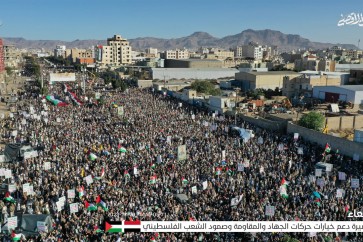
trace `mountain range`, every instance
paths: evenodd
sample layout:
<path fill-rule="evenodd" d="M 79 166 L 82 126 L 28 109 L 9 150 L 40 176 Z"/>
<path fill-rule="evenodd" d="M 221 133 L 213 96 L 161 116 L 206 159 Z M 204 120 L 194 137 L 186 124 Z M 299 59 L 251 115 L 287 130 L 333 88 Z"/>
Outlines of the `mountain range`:
<path fill-rule="evenodd" d="M 129 39 L 130 44 L 134 50 L 143 50 L 150 47 L 157 48 L 158 50 L 177 49 L 186 48 L 191 50 L 195 50 L 200 47 L 221 47 L 226 49 L 247 44 L 252 41 L 263 45 L 274 46 L 278 46 L 281 51 L 288 51 L 294 49 L 325 49 L 333 46 L 338 45 L 346 49 L 358 49 L 354 44 L 345 44 L 313 42 L 308 39 L 304 38 L 299 35 L 289 34 L 285 34 L 279 31 L 267 29 L 265 30 L 257 30 L 247 29 L 238 34 L 226 36 L 222 38 L 217 38 L 205 32 L 196 32 L 186 37 L 166 39 L 151 37 L 144 37 L 132 39 Z M 67 48 L 88 48 L 95 45 L 105 45 L 107 40 L 76 40 L 72 41 L 52 40 L 27 40 L 23 38 L 3 38 L 5 44 L 12 44 L 19 48 L 34 48 L 36 49 L 43 48 L 47 50 L 53 50 L 56 45 L 66 45 Z"/>

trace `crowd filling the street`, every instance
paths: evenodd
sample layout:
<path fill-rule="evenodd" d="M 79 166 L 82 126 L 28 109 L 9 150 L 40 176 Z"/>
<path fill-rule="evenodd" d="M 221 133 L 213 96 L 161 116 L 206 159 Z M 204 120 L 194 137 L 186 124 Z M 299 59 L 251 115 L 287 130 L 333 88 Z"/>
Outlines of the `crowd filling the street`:
<path fill-rule="evenodd" d="M 8 218 L 29 214 L 48 214 L 52 219 L 51 229 L 27 237 L 24 241 L 219 241 L 283 241 L 285 233 L 106 233 L 104 225 L 106 221 L 326 221 L 348 221 L 356 219 L 346 216 L 354 210 L 363 211 L 363 186 L 352 187 L 352 180 L 361 179 L 362 163 L 342 155 L 336 147 L 322 147 L 308 142 L 298 135 L 290 134 L 283 135 L 277 132 L 264 130 L 244 121 L 238 117 L 235 125 L 235 117 L 201 109 L 152 89 L 129 88 L 124 92 L 102 93 L 102 101 L 76 94 L 74 85 L 57 85 L 50 90 L 48 95 L 35 95 L 28 91 L 19 96 L 17 107 L 18 112 L 1 120 L 1 135 L 5 144 L 15 143 L 32 146 L 36 152 L 36 156 L 26 157 L 21 161 L 1 163 L 2 171 L 0 178 L 4 187 L 0 204 L 2 226 L 7 224 Z M 289 233 L 289 236 L 300 241 L 340 241 L 345 238 L 351 241 L 363 241 L 360 233 Z M 333 170 L 316 170 L 317 162 L 333 163 Z M 246 131 L 243 136 L 233 131 L 238 130 L 235 126 Z M 273 206 L 273 212 L 266 215 L 266 206 Z M 2 238 L 11 238 L 11 234 L 22 232 L 10 231 Z M 11 170 L 11 177 L 5 177 L 5 170 Z"/>

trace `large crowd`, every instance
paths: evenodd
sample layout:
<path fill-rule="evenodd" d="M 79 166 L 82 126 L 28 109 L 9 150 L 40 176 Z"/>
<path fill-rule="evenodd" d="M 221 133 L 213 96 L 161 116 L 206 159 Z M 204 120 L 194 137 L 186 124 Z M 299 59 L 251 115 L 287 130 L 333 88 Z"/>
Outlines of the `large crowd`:
<path fill-rule="evenodd" d="M 104 93 L 102 104 L 93 99 L 86 100 L 81 97 L 83 105 L 74 105 L 70 99 L 67 106 L 54 106 L 43 97 L 24 92 L 18 105 L 18 114 L 1 120 L 1 134 L 4 142 L 29 144 L 38 150 L 38 156 L 21 162 L 1 163 L 1 167 L 12 170 L 13 179 L 0 178 L 5 183 L 15 184 L 17 189 L 10 194 L 16 202 L 0 201 L 2 226 L 15 213 L 32 214 L 50 214 L 54 221 L 52 231 L 28 237 L 26 241 L 149 241 L 153 238 L 157 241 L 282 241 L 283 233 L 160 233 L 104 233 L 104 222 L 125 220 L 156 221 L 216 221 L 249 221 L 270 220 L 283 221 L 306 220 L 348 221 L 347 213 L 353 209 L 363 210 L 363 187 L 353 189 L 350 182 L 352 178 L 361 178 L 362 164 L 342 155 L 333 146 L 330 152 L 325 152 L 323 148 L 295 137 L 261 129 L 237 118 L 237 126 L 253 131 L 254 135 L 246 139 L 231 133 L 235 118 L 212 112 L 205 111 L 150 89 L 129 88 L 126 92 Z M 344 238 L 350 241 L 363 241 L 359 234 L 320 233 L 313 235 L 306 233 L 290 233 L 289 235 L 301 241 L 338 241 Z M 325 184 L 318 186 L 315 180 L 315 164 L 322 159 L 334 165 L 333 172 L 321 174 Z M 178 147 L 182 145 L 186 145 L 187 156 L 185 160 L 178 160 Z M 280 188 L 282 179 L 289 181 L 287 188 L 288 197 L 281 196 Z M 33 185 L 33 196 L 22 192 L 24 182 Z M 265 205 L 275 206 L 274 216 L 265 216 Z M 52 91 L 66 100 L 62 86 L 57 86 Z M 63 207 L 59 209 L 56 204 L 63 195 L 67 198 Z M 78 212 L 71 213 L 70 205 L 78 202 Z M 175 194 L 184 194 L 190 199 L 186 201 L 176 198 Z M 338 187 L 346 192 L 342 198 L 336 197 Z M 337 172 L 346 172 L 346 180 L 339 180 Z M 101 199 L 106 206 L 98 206 L 94 212 L 89 206 L 100 204 Z M 75 189 L 75 198 L 68 198 L 69 189 Z M 30 112 L 41 115 L 40 120 L 31 117 Z M 238 203 L 232 207 L 230 201 L 238 197 Z M 117 108 L 122 106 L 124 111 L 120 116 Z M 321 194 L 321 200 L 317 201 L 316 193 Z M 15 138 L 11 130 L 18 130 Z M 50 169 L 43 168 L 50 161 Z M 86 178 L 93 177 L 90 183 Z M 304 154 L 298 152 L 301 147 Z"/>

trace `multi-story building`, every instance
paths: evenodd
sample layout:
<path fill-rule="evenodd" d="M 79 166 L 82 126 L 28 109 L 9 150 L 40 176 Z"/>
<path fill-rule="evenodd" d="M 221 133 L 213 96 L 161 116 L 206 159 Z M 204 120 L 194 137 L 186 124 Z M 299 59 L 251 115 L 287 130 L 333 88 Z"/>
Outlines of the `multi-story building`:
<path fill-rule="evenodd" d="M 185 49 L 181 50 L 177 49 L 175 50 L 170 50 L 164 51 L 163 55 L 164 59 L 189 59 L 189 51 Z"/>
<path fill-rule="evenodd" d="M 228 51 L 221 49 L 216 48 L 216 49 L 211 50 L 208 54 L 205 54 L 205 57 L 208 59 L 216 59 L 223 60 L 230 59 L 234 59 L 234 52 L 232 51 Z"/>
<path fill-rule="evenodd" d="M 66 46 L 64 45 L 57 45 L 55 49 L 54 50 L 54 56 L 57 57 L 61 57 L 65 58 L 66 56 Z"/>
<path fill-rule="evenodd" d="M 302 55 L 301 54 L 291 53 L 287 53 L 285 52 L 279 55 L 283 58 L 283 59 L 285 63 L 293 63 L 297 60 L 302 58 Z"/>
<path fill-rule="evenodd" d="M 283 80 L 286 76 L 290 78 L 291 79 L 295 77 L 302 75 L 300 74 L 295 72 L 289 71 L 282 71 L 260 72 L 243 72 L 243 71 L 235 74 L 235 78 L 236 82 L 238 82 L 240 87 L 242 87 L 244 91 L 252 90 L 261 88 L 264 89 L 271 89 L 273 90 L 277 88 L 282 88 L 283 86 Z"/>
<path fill-rule="evenodd" d="M 241 58 L 243 57 L 243 53 L 242 48 L 243 50 L 242 46 L 238 46 L 233 49 L 235 59 L 236 58 Z"/>
<path fill-rule="evenodd" d="M 158 49 L 156 48 L 150 48 L 152 47 L 148 48 L 145 50 L 145 52 L 147 56 L 148 57 L 152 58 L 153 57 L 159 57 L 158 53 Z"/>
<path fill-rule="evenodd" d="M 21 54 L 19 50 L 13 45 L 4 45 L 3 48 L 4 57 L 4 61 L 5 67 L 17 68 L 21 60 Z"/>
<path fill-rule="evenodd" d="M 3 42 L 1 38 L 0 40 L 0 74 L 5 70 L 4 57 Z"/>
<path fill-rule="evenodd" d="M 345 78 L 344 74 L 339 73 L 317 72 L 311 71 L 312 72 L 306 71 L 307 72 L 302 72 L 300 76 L 294 77 L 293 78 L 289 77 L 284 77 L 283 82 L 282 95 L 291 98 L 301 96 L 306 96 L 311 97 L 312 95 L 314 86 L 339 86 L 344 84 Z M 345 74 L 347 77 L 350 74 Z"/>
<path fill-rule="evenodd" d="M 128 42 L 127 39 L 122 38 L 121 35 L 115 35 L 111 38 L 107 38 L 107 45 L 103 46 L 97 46 L 95 52 L 97 61 L 103 66 L 110 65 L 108 66 L 113 66 L 128 65 L 132 63 L 132 48 L 129 44 L 129 40 Z"/>
<path fill-rule="evenodd" d="M 336 64 L 334 60 L 333 60 L 323 59 L 325 60 L 320 60 L 318 63 L 318 71 L 334 72 L 335 70 L 335 64 Z"/>
<path fill-rule="evenodd" d="M 242 46 L 242 53 L 244 57 L 253 58 L 256 60 L 262 60 L 263 58 L 263 50 L 262 46 L 260 46 L 256 43 L 251 42 L 247 45 Z"/>
<path fill-rule="evenodd" d="M 308 55 L 303 58 L 304 59 L 299 59 L 295 60 L 295 70 L 300 71 L 309 70 L 313 71 L 317 71 L 318 69 L 318 65 L 319 61 L 315 55 Z"/>
<path fill-rule="evenodd" d="M 78 59 L 87 58 L 94 58 L 94 50 L 92 49 L 77 49 L 75 48 L 70 50 L 70 56 L 67 57 L 74 63 L 77 61 L 77 57 Z"/>

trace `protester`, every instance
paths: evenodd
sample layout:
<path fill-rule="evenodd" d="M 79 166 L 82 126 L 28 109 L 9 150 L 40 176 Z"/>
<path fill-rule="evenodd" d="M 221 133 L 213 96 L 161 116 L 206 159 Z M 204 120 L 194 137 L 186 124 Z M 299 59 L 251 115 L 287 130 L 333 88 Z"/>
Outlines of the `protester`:
<path fill-rule="evenodd" d="M 26 92 L 18 105 L 19 115 L 1 121 L 1 137 L 8 143 L 27 143 L 38 149 L 38 156 L 18 163 L 5 163 L 3 169 L 11 169 L 14 178 L 9 182 L 16 185 L 16 190 L 11 193 L 16 203 L 5 201 L 0 203 L 2 225 L 12 214 L 49 214 L 54 218 L 53 232 L 42 233 L 32 241 L 148 241 L 153 237 L 158 241 L 282 241 L 283 233 L 260 234 L 234 233 L 213 234 L 203 233 L 164 233 L 160 234 L 140 233 L 110 234 L 102 232 L 105 221 L 135 220 L 146 221 L 232 221 L 244 220 L 249 221 L 276 220 L 283 221 L 306 220 L 348 221 L 347 213 L 353 209 L 362 210 L 362 188 L 351 188 L 351 178 L 360 178 L 362 164 L 335 152 L 336 148 L 332 147 L 332 151 L 326 152 L 315 144 L 308 143 L 301 138 L 295 139 L 291 136 L 263 130 L 241 120 L 237 122 L 239 127 L 253 131 L 255 135 L 242 138 L 230 133 L 234 118 L 201 110 L 179 101 L 147 89 L 130 88 L 127 92 L 104 96 L 103 104 L 92 99 L 79 98 L 83 103 L 78 105 L 71 96 L 65 95 L 63 86 L 57 86 L 52 90 L 68 106 L 55 106 L 44 98 Z M 322 241 L 327 238 L 343 237 L 358 241 L 362 238 L 355 234 L 337 234 L 327 233 L 312 237 L 307 233 L 289 234 L 303 241 Z M 314 164 L 323 159 L 335 165 L 335 170 L 329 174 L 323 173 L 324 186 L 316 186 Z M 186 145 L 187 160 L 178 161 L 178 149 L 179 145 Z M 191 200 L 184 204 L 174 198 L 177 193 L 186 194 Z M 283 179 L 289 182 L 286 191 L 288 197 L 284 198 L 280 192 L 281 183 Z M 26 182 L 33 186 L 33 195 L 25 194 L 22 187 Z M 275 206 L 274 216 L 265 216 L 265 205 Z M 67 199 L 60 211 L 56 204 L 64 195 Z M 70 213 L 71 203 L 78 203 L 78 212 Z M 345 190 L 344 198 L 336 198 L 338 188 Z M 346 181 L 339 180 L 337 171 L 346 173 Z M 232 198 L 240 198 L 237 206 L 231 206 Z M 75 198 L 69 198 L 68 190 L 75 189 Z M 124 110 L 124 115 L 117 115 L 120 105 Z M 321 201 L 312 195 L 317 191 L 321 196 Z M 16 137 L 12 136 L 12 130 L 18 130 Z M 194 186 L 198 189 L 196 194 L 191 193 Z M 208 185 L 205 190 L 202 183 L 206 181 Z M 97 211 L 91 211 L 92 205 L 97 207 Z M 217 168 L 221 168 L 220 175 L 216 174 Z M 150 181 L 152 176 L 156 176 L 155 182 Z M 298 154 L 299 148 L 303 149 L 303 154 Z M 93 181 L 88 184 L 90 176 Z M 69 90 L 75 89 L 70 85 Z"/>

